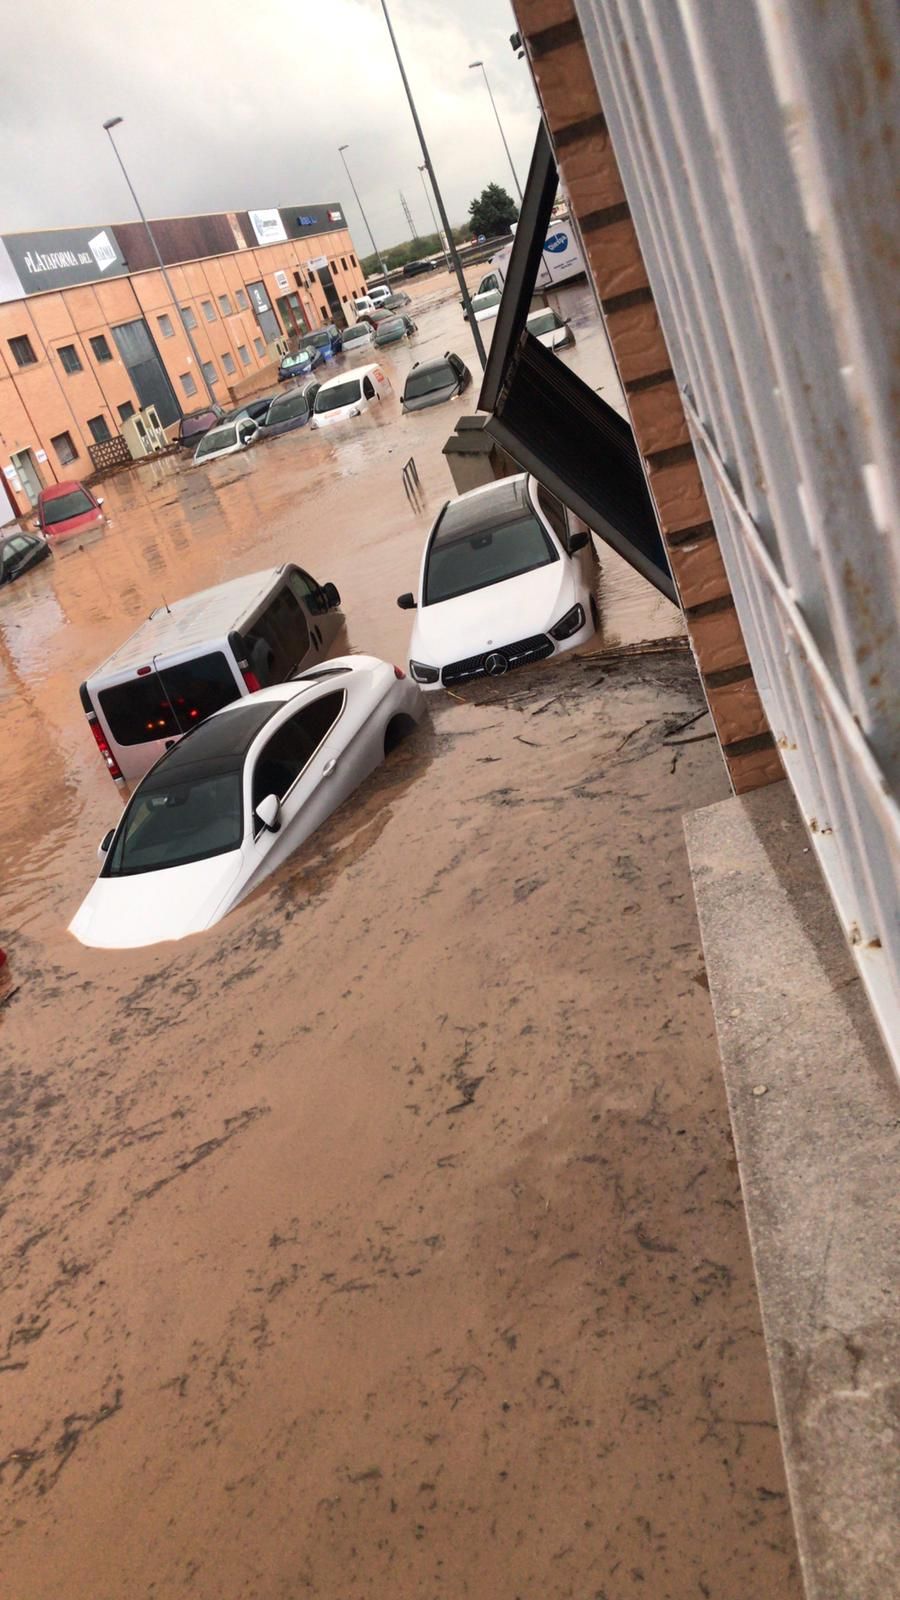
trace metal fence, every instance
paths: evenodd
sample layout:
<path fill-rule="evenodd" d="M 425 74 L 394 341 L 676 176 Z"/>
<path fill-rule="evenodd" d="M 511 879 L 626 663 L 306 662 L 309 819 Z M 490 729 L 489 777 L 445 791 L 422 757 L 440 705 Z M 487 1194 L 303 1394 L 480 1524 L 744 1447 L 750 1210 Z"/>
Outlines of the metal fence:
<path fill-rule="evenodd" d="M 579 19 L 692 432 L 727 571 L 762 699 L 837 910 L 894 1060 L 900 1064 L 900 814 L 898 810 L 900 499 L 896 434 L 897 326 L 896 82 L 900 60 L 900 10 L 889 0 L 575 0 Z"/>

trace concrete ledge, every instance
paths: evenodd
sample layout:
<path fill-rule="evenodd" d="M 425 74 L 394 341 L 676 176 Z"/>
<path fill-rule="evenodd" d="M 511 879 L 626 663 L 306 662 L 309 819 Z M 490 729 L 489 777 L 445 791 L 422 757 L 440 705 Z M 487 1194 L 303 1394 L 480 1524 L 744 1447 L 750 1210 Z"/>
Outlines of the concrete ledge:
<path fill-rule="evenodd" d="M 809 1600 L 882 1600 L 897 1593 L 900 1568 L 900 1214 L 900 1095 L 788 786 L 784 784 L 696 811 L 685 818 L 685 828 L 803 1574 Z"/>

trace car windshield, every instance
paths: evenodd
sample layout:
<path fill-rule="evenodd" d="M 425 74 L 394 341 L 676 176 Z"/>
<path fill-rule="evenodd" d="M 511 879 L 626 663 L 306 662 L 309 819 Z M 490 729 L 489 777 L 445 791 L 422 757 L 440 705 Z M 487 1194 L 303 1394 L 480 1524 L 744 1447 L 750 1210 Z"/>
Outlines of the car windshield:
<path fill-rule="evenodd" d="M 427 395 L 454 384 L 458 381 L 458 376 L 449 363 L 414 370 L 408 377 L 405 388 L 404 397 L 408 399 Z"/>
<path fill-rule="evenodd" d="M 405 332 L 405 322 L 403 316 L 384 319 L 381 323 L 378 332 L 380 337 L 386 334 L 401 333 Z"/>
<path fill-rule="evenodd" d="M 488 308 L 499 305 L 501 297 L 500 293 L 495 290 L 475 296 L 472 302 L 473 308 L 476 312 Z"/>
<path fill-rule="evenodd" d="M 315 400 L 315 412 L 319 414 L 345 406 L 357 403 L 360 399 L 360 381 L 357 377 L 331 386 L 321 388 Z"/>
<path fill-rule="evenodd" d="M 273 403 L 269 410 L 267 418 L 267 426 L 271 426 L 289 419 L 307 415 L 309 408 L 306 392 L 299 391 Z"/>
<path fill-rule="evenodd" d="M 237 440 L 237 433 L 236 424 L 225 427 L 215 428 L 206 433 L 199 445 L 196 453 L 198 458 L 206 455 L 213 454 L 236 444 Z"/>
<path fill-rule="evenodd" d="M 442 602 L 475 590 L 508 580 L 557 560 L 557 556 L 538 518 L 531 513 L 489 526 L 444 531 L 443 520 L 430 546 L 425 576 L 423 604 L 428 605 Z"/>
<path fill-rule="evenodd" d="M 42 509 L 42 519 L 45 526 L 49 526 L 76 516 L 96 510 L 95 505 L 85 491 L 80 489 L 43 502 Z"/>
<path fill-rule="evenodd" d="M 166 782 L 164 763 L 149 776 L 133 796 L 118 830 L 102 875 L 113 878 L 185 865 L 240 848 L 243 827 L 241 766 L 229 757 L 207 763 L 184 766 Z"/>
<path fill-rule="evenodd" d="M 322 348 L 332 342 L 328 330 L 324 330 L 316 330 L 304 336 L 307 344 L 318 348 Z"/>
<path fill-rule="evenodd" d="M 529 316 L 527 320 L 527 329 L 535 336 L 554 331 L 558 325 L 555 313 L 549 309 Z"/>
<path fill-rule="evenodd" d="M 343 336 L 343 343 L 346 344 L 368 336 L 372 330 L 370 324 L 362 322 L 346 330 Z"/>
<path fill-rule="evenodd" d="M 207 412 L 200 415 L 184 417 L 181 424 L 181 437 L 185 439 L 193 437 L 206 431 L 217 420 L 215 414 Z"/>
<path fill-rule="evenodd" d="M 304 365 L 308 364 L 310 357 L 309 353 L 305 348 L 295 353 L 290 354 L 282 358 L 281 364 L 283 368 L 290 368 L 297 365 Z"/>

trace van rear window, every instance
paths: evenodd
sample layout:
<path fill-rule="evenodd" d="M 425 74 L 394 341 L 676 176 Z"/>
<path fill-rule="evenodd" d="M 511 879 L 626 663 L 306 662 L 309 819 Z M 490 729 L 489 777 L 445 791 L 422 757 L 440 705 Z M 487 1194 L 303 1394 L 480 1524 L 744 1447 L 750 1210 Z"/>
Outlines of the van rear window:
<path fill-rule="evenodd" d="M 98 700 L 114 741 L 121 745 L 135 745 L 151 741 L 177 737 L 217 710 L 239 697 L 241 690 L 223 652 L 213 652 L 100 691 Z"/>

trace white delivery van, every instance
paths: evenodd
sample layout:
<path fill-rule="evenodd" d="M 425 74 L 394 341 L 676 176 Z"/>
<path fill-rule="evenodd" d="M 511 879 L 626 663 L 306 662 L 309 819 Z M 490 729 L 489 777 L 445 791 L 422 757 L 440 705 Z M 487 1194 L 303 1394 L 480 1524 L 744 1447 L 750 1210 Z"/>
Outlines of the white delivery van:
<path fill-rule="evenodd" d="M 354 369 L 323 384 L 316 395 L 312 421 L 312 428 L 322 428 L 360 415 L 379 403 L 392 392 L 392 385 L 383 370 L 376 362 Z"/>
<path fill-rule="evenodd" d="M 385 283 L 381 283 L 376 285 L 367 287 L 367 296 L 377 304 L 391 297 L 392 292 L 389 286 Z"/>
<path fill-rule="evenodd" d="M 535 286 L 536 290 L 554 287 L 586 272 L 585 264 L 577 238 L 567 218 L 563 217 L 551 222 L 547 231 Z M 473 294 L 478 295 L 494 290 L 502 291 L 512 249 L 511 243 L 490 259 L 488 271 L 478 284 Z"/>
<path fill-rule="evenodd" d="M 238 578 L 160 607 L 80 686 L 80 699 L 98 748 L 114 781 L 121 786 L 135 784 L 170 746 L 203 719 L 240 696 L 285 680 L 325 659 L 344 623 L 338 590 L 332 583 L 321 584 L 293 563 Z"/>

